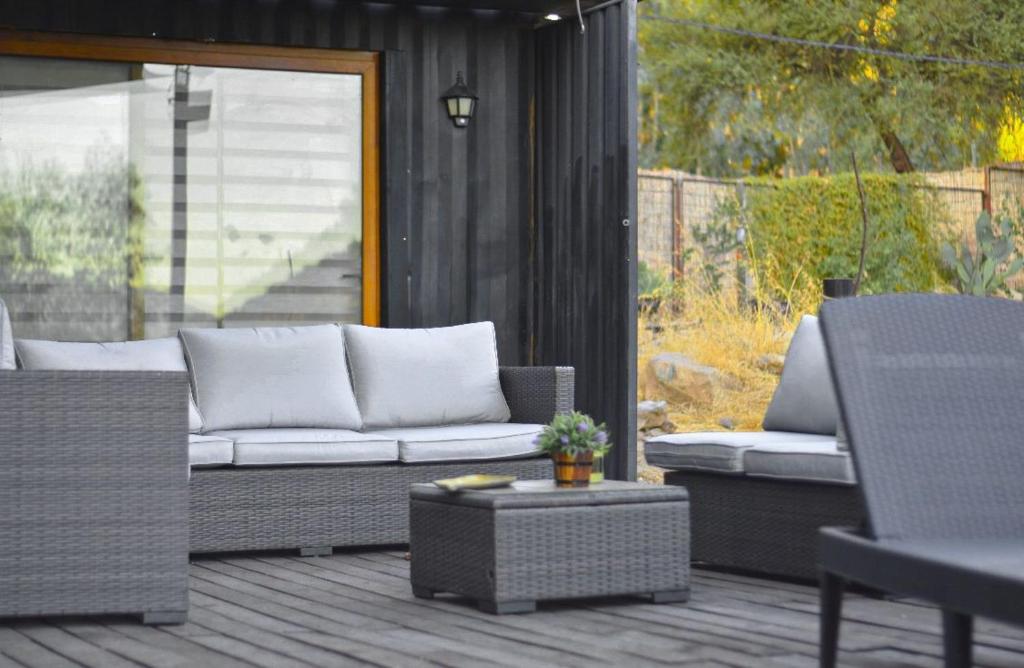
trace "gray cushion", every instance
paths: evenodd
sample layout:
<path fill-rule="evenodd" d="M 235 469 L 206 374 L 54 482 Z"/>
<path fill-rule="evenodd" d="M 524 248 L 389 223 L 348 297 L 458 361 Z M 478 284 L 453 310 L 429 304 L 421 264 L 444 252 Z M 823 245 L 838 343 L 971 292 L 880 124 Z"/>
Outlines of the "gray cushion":
<path fill-rule="evenodd" d="M 190 434 L 189 439 L 189 462 L 191 467 L 201 467 L 227 465 L 233 462 L 233 442 L 229 439 L 216 437 L 208 435 Z"/>
<path fill-rule="evenodd" d="M 16 359 L 14 346 L 14 342 L 9 314 L 4 302 L 0 299 L 0 370 L 11 370 L 16 369 Z"/>
<path fill-rule="evenodd" d="M 66 342 L 20 339 L 15 342 L 17 353 L 23 368 L 31 370 L 95 370 L 118 371 L 187 371 L 181 345 L 177 338 L 168 338 L 121 342 Z M 196 433 L 202 429 L 202 421 L 190 396 L 189 405 L 189 430 Z"/>
<path fill-rule="evenodd" d="M 744 469 L 743 453 L 754 446 L 779 445 L 800 446 L 806 444 L 834 443 L 835 439 L 814 434 L 763 431 L 759 432 L 700 432 L 666 435 L 647 440 L 644 447 L 646 460 L 651 465 L 674 470 L 689 470 L 742 473 Z"/>
<path fill-rule="evenodd" d="M 298 427 L 360 430 L 362 423 L 348 376 L 342 332 L 339 326 L 331 324 L 318 326 L 223 329 L 184 329 L 180 333 L 189 363 L 194 394 L 207 432 L 228 429 Z"/>
<path fill-rule="evenodd" d="M 837 434 L 836 432 L 837 449 L 842 452 L 849 452 L 849 444 L 848 439 L 842 419 L 840 418 L 837 423 Z"/>
<path fill-rule="evenodd" d="M 815 443 L 762 445 L 748 449 L 743 455 L 743 466 L 748 476 L 842 484 L 851 485 L 856 482 L 850 453 L 838 450 L 835 439 L 825 437 L 821 442 Z"/>
<path fill-rule="evenodd" d="M 453 327 L 429 329 L 386 329 L 345 325 L 346 344 L 351 364 L 354 389 L 367 428 L 426 426 L 457 424 L 507 422 L 511 417 L 500 385 L 494 326 L 490 321 Z"/>
<path fill-rule="evenodd" d="M 824 342 L 816 316 L 804 315 L 794 335 L 787 353 L 781 378 L 763 420 L 764 430 L 800 432 L 832 435 L 836 434 L 838 410 L 827 359 Z"/>
<path fill-rule="evenodd" d="M 233 463 L 237 466 L 322 464 L 370 464 L 394 462 L 398 460 L 398 444 L 394 439 L 346 430 L 289 428 L 282 429 L 227 430 L 215 432 L 210 435 L 231 439 L 234 444 Z"/>
<path fill-rule="evenodd" d="M 401 461 L 409 463 L 422 462 L 488 460 L 536 456 L 539 452 L 534 439 L 543 430 L 543 425 L 510 423 L 488 423 L 484 424 L 455 425 L 434 427 L 403 428 L 375 430 L 372 435 L 398 440 Z"/>

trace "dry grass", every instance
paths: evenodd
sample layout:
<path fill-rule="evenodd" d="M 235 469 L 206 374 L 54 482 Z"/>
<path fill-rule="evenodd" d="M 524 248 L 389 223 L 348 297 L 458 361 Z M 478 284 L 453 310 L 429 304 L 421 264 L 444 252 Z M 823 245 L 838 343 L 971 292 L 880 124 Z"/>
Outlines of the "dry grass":
<path fill-rule="evenodd" d="M 716 388 L 710 406 L 669 404 L 669 416 L 677 432 L 723 430 L 722 421 L 730 421 L 735 430 L 759 430 L 764 412 L 778 383 L 778 377 L 760 361 L 767 355 L 783 355 L 800 318 L 804 313 L 816 313 L 821 295 L 808 291 L 789 294 L 790 309 L 769 305 L 741 307 L 734 291 L 711 293 L 702 291 L 692 282 L 687 282 L 664 299 L 658 313 L 652 316 L 641 316 L 639 324 L 639 370 L 642 375 L 649 359 L 660 352 L 680 352 L 700 363 L 714 368 L 738 381 L 736 389 Z M 661 482 L 661 471 L 644 465 L 640 452 L 640 477 L 651 482 Z M 658 396 L 645 396 L 642 389 L 640 399 L 665 399 Z"/>

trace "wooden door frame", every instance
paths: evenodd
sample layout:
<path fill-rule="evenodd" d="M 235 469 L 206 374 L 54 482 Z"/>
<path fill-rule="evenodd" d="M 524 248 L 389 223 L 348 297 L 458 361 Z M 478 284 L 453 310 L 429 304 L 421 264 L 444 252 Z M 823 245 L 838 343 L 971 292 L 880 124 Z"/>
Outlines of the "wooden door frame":
<path fill-rule="evenodd" d="M 362 316 L 364 324 L 376 326 L 381 323 L 381 285 L 380 118 L 380 53 L 305 47 L 292 47 L 196 42 L 150 38 L 97 36 L 77 34 L 0 30 L 0 55 L 26 56 L 139 63 L 150 63 L 347 74 L 359 75 L 362 79 Z"/>

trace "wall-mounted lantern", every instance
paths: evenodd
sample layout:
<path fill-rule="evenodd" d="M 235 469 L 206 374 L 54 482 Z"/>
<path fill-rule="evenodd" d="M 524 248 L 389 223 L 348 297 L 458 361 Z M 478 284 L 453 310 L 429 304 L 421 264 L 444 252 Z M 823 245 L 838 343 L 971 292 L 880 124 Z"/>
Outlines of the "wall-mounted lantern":
<path fill-rule="evenodd" d="M 478 97 L 464 82 L 461 70 L 457 75 L 456 83 L 441 96 L 446 105 L 448 115 L 456 127 L 463 128 L 467 127 L 470 119 L 473 115 Z"/>

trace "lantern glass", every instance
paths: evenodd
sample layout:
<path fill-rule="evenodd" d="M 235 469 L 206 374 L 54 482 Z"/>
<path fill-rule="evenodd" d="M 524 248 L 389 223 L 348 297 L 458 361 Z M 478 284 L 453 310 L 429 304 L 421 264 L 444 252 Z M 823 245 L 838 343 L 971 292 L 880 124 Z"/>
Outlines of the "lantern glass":
<path fill-rule="evenodd" d="M 457 75 L 455 84 L 444 93 L 442 97 L 448 116 L 457 127 L 463 128 L 468 126 L 475 109 L 477 99 L 475 93 L 466 85 L 460 71 Z"/>

